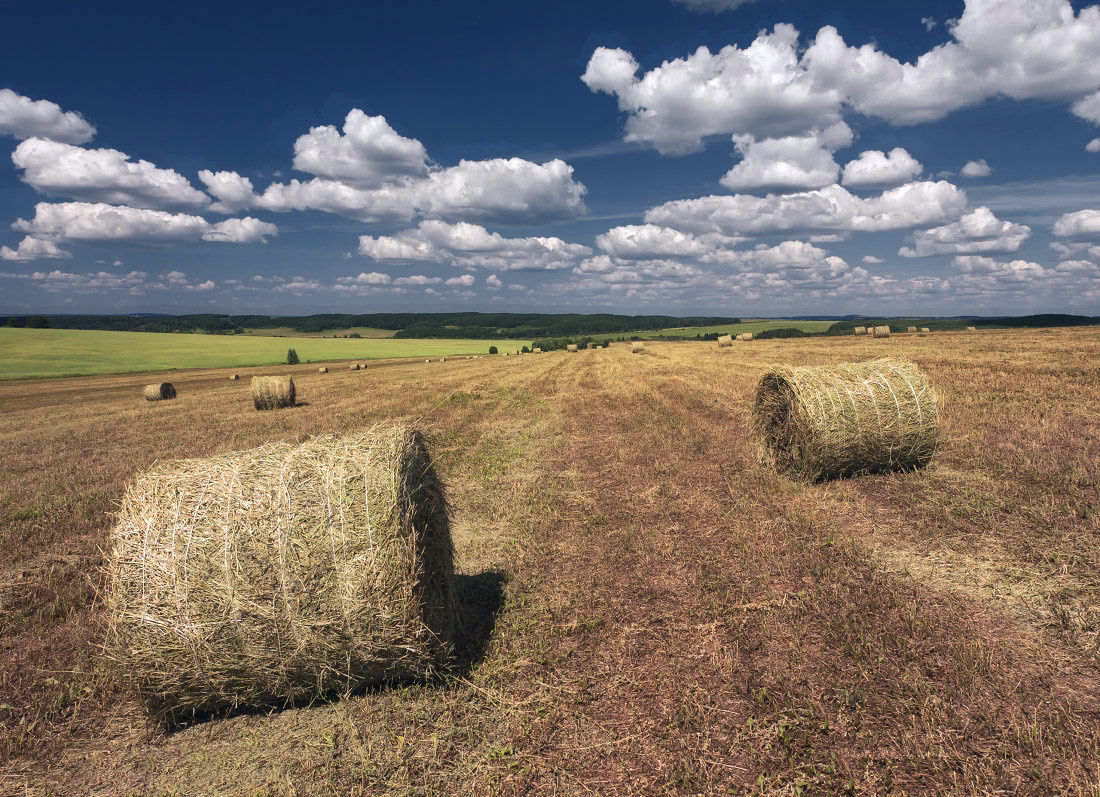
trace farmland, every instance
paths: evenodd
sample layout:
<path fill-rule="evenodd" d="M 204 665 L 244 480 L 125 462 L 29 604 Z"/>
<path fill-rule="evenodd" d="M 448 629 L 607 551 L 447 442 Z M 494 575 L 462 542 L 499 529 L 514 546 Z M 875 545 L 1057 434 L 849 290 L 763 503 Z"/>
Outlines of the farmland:
<path fill-rule="evenodd" d="M 385 360 L 358 372 L 287 366 L 241 370 L 241 383 L 212 366 L 170 375 L 180 398 L 153 404 L 140 400 L 141 385 L 159 375 L 108 375 L 0 383 L 0 610 L 0 793 L 434 793 L 543 792 L 1096 793 L 1100 748 L 1100 457 L 1100 329 L 761 340 L 720 350 L 711 342 L 654 342 L 635 356 L 627 343 L 590 351 L 438 362 Z M 203 456 L 316 434 L 348 430 L 392 419 L 415 421 L 427 433 L 452 505 L 465 628 L 454 674 L 437 683 L 404 684 L 312 706 L 214 719 L 168 734 L 147 728 L 140 708 L 101 659 L 103 550 L 114 510 L 130 478 L 157 459 Z M 758 466 L 748 422 L 747 401 L 767 364 L 834 364 L 883 354 L 913 359 L 943 394 L 944 444 L 927 470 L 812 484 L 793 481 Z M 246 377 L 252 373 L 293 374 L 303 406 L 267 413 L 251 411 Z M 315 344 L 368 347 L 421 341 L 327 340 Z M 77 355 L 63 348 L 37 352 L 45 371 L 53 355 L 71 362 Z M 149 335 L 157 341 L 219 341 L 216 336 Z M 304 362 L 315 343 L 303 338 L 296 346 Z M 275 339 L 274 360 L 288 343 Z"/>
<path fill-rule="evenodd" d="M 453 355 L 486 354 L 490 345 L 498 345 L 502 350 L 517 349 L 530 341 L 388 339 L 356 339 L 303 337 L 295 339 L 245 336 L 124 332 L 89 330 L 20 329 L 0 328 L 0 380 L 21 378 L 146 372 L 181 369 L 232 367 L 270 365 L 285 362 L 288 348 L 294 347 L 302 362 L 325 362 L 356 359 L 420 358 Z"/>

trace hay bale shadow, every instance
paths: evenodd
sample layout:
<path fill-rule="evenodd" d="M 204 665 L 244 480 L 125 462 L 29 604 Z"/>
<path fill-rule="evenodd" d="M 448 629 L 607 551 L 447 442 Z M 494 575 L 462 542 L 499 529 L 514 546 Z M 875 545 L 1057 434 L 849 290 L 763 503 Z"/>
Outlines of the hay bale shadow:
<path fill-rule="evenodd" d="M 459 626 L 455 641 L 453 672 L 464 677 L 483 659 L 504 600 L 504 586 L 508 578 L 502 571 L 490 570 L 474 575 L 455 575 L 455 586 Z"/>

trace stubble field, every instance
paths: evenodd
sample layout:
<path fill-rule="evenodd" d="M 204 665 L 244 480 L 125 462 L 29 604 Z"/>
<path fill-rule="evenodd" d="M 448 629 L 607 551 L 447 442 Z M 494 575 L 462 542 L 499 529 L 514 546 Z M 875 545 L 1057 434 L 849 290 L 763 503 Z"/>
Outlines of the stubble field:
<path fill-rule="evenodd" d="M 648 343 L 646 354 L 631 355 L 629 343 L 598 350 L 436 363 L 394 361 L 323 375 L 305 366 L 254 370 L 293 373 L 304 406 L 264 414 L 250 409 L 247 371 L 233 384 L 221 370 L 172 374 L 180 398 L 150 405 L 140 399 L 140 386 L 156 377 L 115 376 L 0 383 L 0 793 L 707 793 L 1100 792 L 1100 334 L 1095 329 L 760 341 L 720 350 L 712 343 Z M 391 420 L 415 420 L 429 435 L 439 471 L 449 485 L 466 628 L 454 674 L 440 683 L 400 685 L 329 703 L 203 722 L 169 734 L 153 730 L 100 658 L 102 557 L 111 514 L 130 478 L 159 458 L 195 457 Z M 918 362 L 944 396 L 945 444 L 927 470 L 817 484 L 797 483 L 758 467 L 748 423 L 748 398 L 768 363 L 834 364 L 885 354 Z"/>

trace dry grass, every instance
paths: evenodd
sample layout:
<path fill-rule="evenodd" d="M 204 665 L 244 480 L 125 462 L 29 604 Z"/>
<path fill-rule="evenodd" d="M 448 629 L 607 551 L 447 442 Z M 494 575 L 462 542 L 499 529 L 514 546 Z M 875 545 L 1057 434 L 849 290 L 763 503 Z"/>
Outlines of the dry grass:
<path fill-rule="evenodd" d="M 443 666 L 455 625 L 452 547 L 445 497 L 419 434 L 409 427 L 388 425 L 345 436 L 322 435 L 299 445 L 278 443 L 209 458 L 159 463 L 129 486 L 111 536 L 107 598 L 107 645 L 123 676 L 155 718 L 170 724 L 240 708 L 303 704 L 332 693 L 349 694 L 365 685 L 430 676 Z"/>
<path fill-rule="evenodd" d="M 600 358 L 518 358 L 507 363 L 391 364 L 374 369 L 368 382 L 345 372 L 321 378 L 313 366 L 285 370 L 309 393 L 310 405 L 281 414 L 241 413 L 244 397 L 223 371 L 173 375 L 181 398 L 155 407 L 133 401 L 132 376 L 0 384 L 0 447 L 7 465 L 0 486 L 0 793 L 543 793 L 1097 793 L 1100 706 L 1100 545 L 1100 335 L 1095 331 L 938 333 L 934 349 L 915 335 L 890 341 L 891 354 L 913 360 L 943 394 L 944 442 L 930 468 L 821 483 L 793 482 L 757 465 L 749 424 L 749 398 L 770 362 L 815 366 L 863 360 L 881 353 L 881 344 L 862 337 L 762 341 L 722 354 L 704 343 L 651 343 L 647 358 L 614 346 Z M 460 674 L 441 683 L 372 690 L 333 703 L 206 722 L 169 735 L 147 731 L 122 682 L 101 664 L 103 557 L 112 512 L 131 478 L 158 458 L 206 457 L 306 435 L 353 430 L 389 418 L 416 419 L 431 432 L 437 469 L 451 486 L 463 627 Z"/>

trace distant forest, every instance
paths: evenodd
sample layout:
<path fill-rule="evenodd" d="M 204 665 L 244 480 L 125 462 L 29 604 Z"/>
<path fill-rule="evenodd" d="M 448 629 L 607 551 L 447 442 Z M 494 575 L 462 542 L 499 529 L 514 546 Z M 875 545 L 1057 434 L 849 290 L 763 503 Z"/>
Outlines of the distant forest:
<path fill-rule="evenodd" d="M 740 319 L 732 317 L 686 317 L 597 314 L 378 313 L 374 314 L 322 314 L 298 317 L 257 315 L 229 315 L 201 314 L 174 316 L 84 315 L 55 315 L 47 317 L 50 328 L 153 332 L 195 332 L 211 334 L 239 334 L 248 329 L 291 328 L 298 332 L 311 333 L 359 327 L 394 330 L 398 338 L 469 338 L 476 339 L 513 338 L 520 339 L 588 334 L 605 334 L 658 329 L 681 326 L 701 326 L 738 323 Z M 23 326 L 21 316 L 14 316 L 15 324 L 10 324 L 8 317 L 0 317 L 0 324 Z"/>

